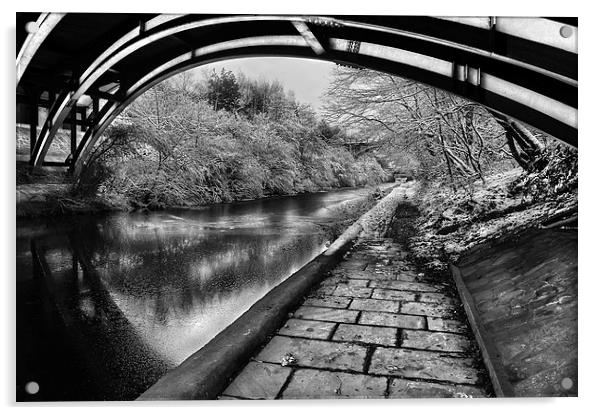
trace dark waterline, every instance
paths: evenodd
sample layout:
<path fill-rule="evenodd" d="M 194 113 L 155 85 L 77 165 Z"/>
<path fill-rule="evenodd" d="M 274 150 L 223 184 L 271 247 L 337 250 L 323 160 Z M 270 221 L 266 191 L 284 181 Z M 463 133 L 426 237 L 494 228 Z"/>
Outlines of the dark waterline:
<path fill-rule="evenodd" d="M 122 213 L 68 218 L 46 222 L 40 220 L 19 222 L 17 226 L 17 400 L 133 400 L 167 371 L 204 345 L 272 288 L 325 249 L 327 239 L 323 225 L 337 219 L 337 207 L 368 194 L 370 189 L 346 189 L 339 191 L 211 206 L 197 210 L 178 210 L 148 213 Z M 40 385 L 39 393 L 33 395 L 25 393 L 25 385 L 32 381 Z"/>

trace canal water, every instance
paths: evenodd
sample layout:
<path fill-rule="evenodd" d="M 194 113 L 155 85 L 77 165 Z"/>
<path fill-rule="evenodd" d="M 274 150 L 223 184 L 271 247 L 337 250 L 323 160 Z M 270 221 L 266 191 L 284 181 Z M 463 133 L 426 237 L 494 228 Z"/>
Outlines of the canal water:
<path fill-rule="evenodd" d="M 197 210 L 178 210 L 144 213 L 117 213 L 56 219 L 21 221 L 17 222 L 17 400 L 133 400 L 167 371 L 176 366 L 209 341 L 270 290 L 324 250 L 329 242 L 325 225 L 339 219 L 342 207 L 369 194 L 371 189 L 346 189 L 337 191 L 212 206 Z M 34 381 L 40 388 L 36 394 L 27 394 L 25 385 Z"/>

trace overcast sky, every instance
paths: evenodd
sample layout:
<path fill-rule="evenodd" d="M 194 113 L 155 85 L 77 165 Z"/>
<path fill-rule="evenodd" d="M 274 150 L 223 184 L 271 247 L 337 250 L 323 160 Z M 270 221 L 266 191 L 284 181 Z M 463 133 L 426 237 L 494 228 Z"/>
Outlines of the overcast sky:
<path fill-rule="evenodd" d="M 320 96 L 328 87 L 331 69 L 335 65 L 330 62 L 306 59 L 275 57 L 262 57 L 260 58 L 243 58 L 223 61 L 203 66 L 194 70 L 195 72 L 206 71 L 210 72 L 215 68 L 218 72 L 222 67 L 235 73 L 241 72 L 253 79 L 279 80 L 286 90 L 293 90 L 298 101 L 312 105 L 316 111 L 319 111 L 321 103 Z"/>

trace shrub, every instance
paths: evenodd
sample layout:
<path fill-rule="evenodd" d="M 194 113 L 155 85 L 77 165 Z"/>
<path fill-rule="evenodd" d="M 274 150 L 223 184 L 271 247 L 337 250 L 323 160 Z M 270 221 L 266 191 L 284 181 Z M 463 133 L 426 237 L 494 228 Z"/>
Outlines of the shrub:
<path fill-rule="evenodd" d="M 192 206 L 277 195 L 286 195 L 345 186 L 360 186 L 379 183 L 388 176 L 375 158 L 367 155 L 357 158 L 335 141 L 325 142 L 324 125 L 319 123 L 311 110 L 282 97 L 274 100 L 284 105 L 275 114 L 261 105 L 261 111 L 244 115 L 236 114 L 230 106 L 211 106 L 199 95 L 161 84 L 145 94 L 126 111 L 123 117 L 107 130 L 105 136 L 94 149 L 92 161 L 82 177 L 80 188 L 89 193 L 96 193 L 106 198 L 124 198 L 135 208 L 159 209 L 174 206 Z M 279 88 L 270 88 L 273 94 L 282 94 Z"/>

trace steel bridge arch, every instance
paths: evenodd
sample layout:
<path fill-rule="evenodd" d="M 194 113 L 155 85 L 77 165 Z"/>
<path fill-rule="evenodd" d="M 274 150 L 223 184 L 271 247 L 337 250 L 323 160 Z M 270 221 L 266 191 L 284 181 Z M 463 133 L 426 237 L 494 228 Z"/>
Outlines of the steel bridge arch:
<path fill-rule="evenodd" d="M 452 92 L 531 125 L 573 146 L 577 146 L 577 20 L 532 18 L 518 22 L 512 18 L 444 18 L 377 16 L 282 16 L 130 15 L 97 51 L 86 58 L 70 57 L 76 64 L 59 83 L 48 74 L 40 76 L 39 72 L 48 68 L 44 48 L 52 34 L 72 30 L 78 19 L 68 14 L 58 19 L 39 44 L 29 62 L 18 62 L 23 73 L 17 84 L 17 97 L 26 95 L 25 102 L 35 102 L 40 96 L 27 96 L 30 90 L 39 91 L 51 84 L 57 91 L 48 89 L 48 114 L 38 134 L 31 116 L 31 148 L 30 163 L 35 166 L 45 165 L 44 158 L 58 130 L 71 125 L 71 160 L 64 164 L 79 174 L 84 167 L 91 150 L 106 128 L 131 102 L 154 85 L 176 74 L 200 65 L 230 58 L 254 56 L 282 56 L 318 59 L 367 68 L 405 77 Z M 78 123 L 85 131 L 78 144 L 76 129 Z M 92 97 L 91 105 L 79 104 L 84 96 Z M 83 37 L 91 35 L 88 30 L 79 28 Z M 92 44 L 100 41 L 92 35 Z"/>

